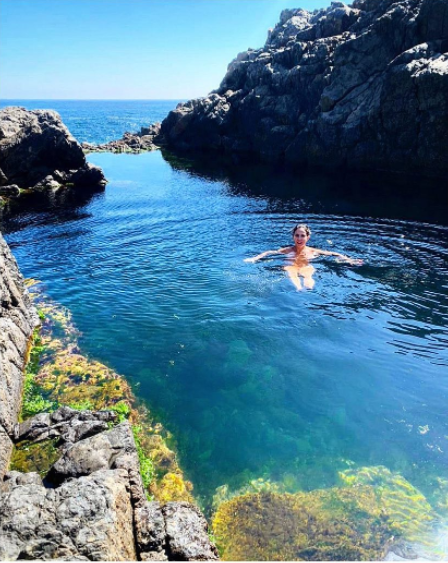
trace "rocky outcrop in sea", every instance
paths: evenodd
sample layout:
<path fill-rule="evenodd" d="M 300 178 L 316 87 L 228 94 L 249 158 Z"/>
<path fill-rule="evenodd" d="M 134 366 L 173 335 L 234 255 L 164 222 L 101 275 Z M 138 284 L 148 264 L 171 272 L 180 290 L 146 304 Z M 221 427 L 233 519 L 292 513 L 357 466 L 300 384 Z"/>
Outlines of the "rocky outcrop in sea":
<path fill-rule="evenodd" d="M 101 169 L 87 162 L 82 148 L 63 123 L 60 117 L 55 111 L 45 110 L 28 111 L 19 107 L 8 107 L 0 111 L 0 198 L 16 198 L 26 192 L 36 193 L 41 192 L 56 191 L 64 187 L 71 187 L 77 190 L 90 190 L 104 189 L 106 180 Z"/>
<path fill-rule="evenodd" d="M 92 143 L 84 142 L 80 145 L 86 153 L 93 152 L 133 153 L 139 153 L 143 151 L 150 151 L 158 149 L 164 144 L 164 139 L 160 134 L 161 124 L 158 122 L 142 128 L 138 133 L 125 132 L 122 138 L 118 140 L 114 140 L 107 143 L 97 145 Z"/>
<path fill-rule="evenodd" d="M 36 409 L 38 395 L 32 396 L 24 371 L 31 344 L 41 323 L 38 313 L 32 302 L 16 263 L 6 243 L 0 234 L 0 560 L 41 559 L 114 561 L 127 560 L 215 560 L 218 554 L 207 533 L 207 522 L 197 507 L 188 501 L 158 502 L 147 498 L 147 488 L 143 482 L 139 448 L 135 435 L 136 427 L 122 417 L 123 409 L 83 410 L 64 405 L 52 410 L 46 406 L 46 411 L 18 422 L 21 409 L 23 414 L 22 395 L 25 387 L 25 400 Z M 50 464 L 49 470 L 44 472 L 31 471 L 25 472 L 9 469 L 13 448 L 16 461 L 34 450 Z M 104 373 L 98 387 L 104 390 L 110 383 L 117 392 L 125 385 L 103 366 Z M 69 373 L 75 378 L 80 389 L 80 356 L 73 351 L 72 357 L 77 369 L 71 368 Z M 93 371 L 89 376 L 93 380 L 101 376 Z M 60 365 L 57 373 L 60 378 L 65 373 Z M 96 396 L 93 387 L 91 399 Z M 53 346 L 61 346 L 58 340 Z"/>
<path fill-rule="evenodd" d="M 300 9 L 284 10 L 277 25 L 270 31 L 264 47 L 240 53 L 231 63 L 219 88 L 204 98 L 181 104 L 163 120 L 161 130 L 169 147 L 176 150 L 230 154 L 236 160 L 256 158 L 296 166 L 342 167 L 364 170 L 372 169 L 413 173 L 445 178 L 448 170 L 448 8 L 446 0 L 355 0 L 351 6 L 334 1 L 329 8 L 310 12 Z"/>

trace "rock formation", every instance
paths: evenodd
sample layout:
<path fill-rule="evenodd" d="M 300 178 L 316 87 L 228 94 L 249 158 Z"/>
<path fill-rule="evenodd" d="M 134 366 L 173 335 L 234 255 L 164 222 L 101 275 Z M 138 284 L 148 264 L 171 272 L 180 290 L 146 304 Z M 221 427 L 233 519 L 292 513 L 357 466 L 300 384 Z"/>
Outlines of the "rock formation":
<path fill-rule="evenodd" d="M 134 133 L 126 132 L 121 139 L 98 145 L 85 142 L 80 144 L 85 152 L 111 152 L 118 153 L 125 152 L 138 153 L 142 151 L 152 151 L 164 144 L 163 138 L 160 134 L 161 123 L 155 123 L 147 127 L 142 127 L 139 133 Z"/>
<path fill-rule="evenodd" d="M 182 150 L 220 152 L 237 158 L 255 158 L 297 166 L 324 166 L 409 172 L 445 178 L 448 171 L 448 12 L 446 0 L 355 0 L 351 6 L 333 1 L 330 8 L 309 12 L 300 9 L 283 11 L 278 24 L 270 31 L 264 48 L 241 53 L 231 63 L 219 88 L 206 97 L 181 104 L 162 121 L 162 133 L 170 148 Z"/>
<path fill-rule="evenodd" d="M 0 234 L 0 481 L 2 480 L 7 468 L 12 449 L 12 441 L 20 409 L 23 383 L 23 372 L 27 350 L 32 332 L 39 323 L 36 311 L 32 305 L 28 293 L 24 288 L 23 279 L 18 268 L 17 264 L 4 240 Z"/>
<path fill-rule="evenodd" d="M 77 189 L 103 189 L 106 183 L 102 170 L 86 161 L 82 148 L 65 126 L 56 112 L 47 110 L 28 111 L 18 107 L 9 107 L 0 111 L 0 196 L 17 197 L 20 193 L 20 189 L 28 189 L 35 191 L 54 190 L 67 185 L 73 186 Z"/>
<path fill-rule="evenodd" d="M 50 413 L 44 412 L 22 422 L 17 422 L 22 400 L 23 372 L 31 335 L 40 322 L 24 285 L 24 281 L 6 243 L 0 235 L 0 560 L 34 559 L 85 560 L 217 560 L 216 549 L 208 538 L 206 521 L 198 509 L 189 502 L 170 502 L 162 504 L 148 500 L 141 476 L 138 452 L 131 426 L 128 421 L 119 422 L 117 411 L 79 411 L 64 405 Z M 13 445 L 23 443 L 30 448 L 40 442 L 54 444 L 55 461 L 43 480 L 36 472 L 23 473 L 8 470 Z"/>

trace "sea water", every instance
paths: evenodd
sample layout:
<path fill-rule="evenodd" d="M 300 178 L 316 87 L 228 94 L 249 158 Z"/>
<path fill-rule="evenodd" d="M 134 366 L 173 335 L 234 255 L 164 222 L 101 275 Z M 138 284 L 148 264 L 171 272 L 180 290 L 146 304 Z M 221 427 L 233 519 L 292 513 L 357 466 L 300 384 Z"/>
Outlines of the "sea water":
<path fill-rule="evenodd" d="M 81 333 L 82 350 L 127 377 L 140 397 L 175 436 L 181 464 L 206 508 L 222 485 L 235 491 L 257 478 L 291 491 L 330 487 L 336 483 L 338 472 L 355 467 L 383 466 L 403 476 L 430 499 L 441 499 L 448 479 L 448 421 L 446 413 L 448 394 L 448 219 L 437 195 L 429 196 L 425 185 L 414 187 L 412 196 L 392 179 L 379 185 L 371 176 L 290 175 L 256 166 L 243 168 L 203 166 L 156 151 L 139 155 L 91 154 L 88 161 L 102 167 L 109 182 L 106 191 L 74 207 L 51 207 L 40 213 L 24 212 L 4 225 L 6 237 L 25 276 L 40 279 L 49 296 L 69 308 Z M 309 245 L 363 259 L 363 266 L 351 266 L 327 256 L 316 259 L 315 289 L 298 292 L 285 275 L 283 256 L 275 256 L 251 265 L 243 261 L 247 257 L 291 243 L 290 229 L 297 222 L 308 222 L 313 232 Z M 77 135 L 83 140 L 107 140 L 111 132 L 92 130 Z M 153 115 L 150 103 L 144 121 L 138 110 L 124 121 L 144 126 Z"/>

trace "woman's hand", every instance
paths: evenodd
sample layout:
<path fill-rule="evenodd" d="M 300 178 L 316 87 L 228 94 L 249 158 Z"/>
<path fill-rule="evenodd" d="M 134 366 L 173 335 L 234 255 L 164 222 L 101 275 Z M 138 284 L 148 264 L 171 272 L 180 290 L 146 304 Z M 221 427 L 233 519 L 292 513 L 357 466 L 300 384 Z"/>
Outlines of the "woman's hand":
<path fill-rule="evenodd" d="M 358 266 L 363 265 L 364 261 L 361 259 L 359 259 L 349 258 L 347 256 L 346 261 L 348 264 Z"/>
<path fill-rule="evenodd" d="M 257 261 L 256 257 L 251 257 L 253 258 L 248 258 L 244 259 L 244 262 L 249 263 L 255 263 Z"/>

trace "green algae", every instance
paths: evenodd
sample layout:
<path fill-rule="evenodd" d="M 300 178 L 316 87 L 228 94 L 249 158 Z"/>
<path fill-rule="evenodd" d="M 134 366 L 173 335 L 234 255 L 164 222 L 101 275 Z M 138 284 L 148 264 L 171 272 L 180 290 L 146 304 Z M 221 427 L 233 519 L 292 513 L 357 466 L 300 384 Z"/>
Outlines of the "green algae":
<path fill-rule="evenodd" d="M 383 467 L 369 467 L 356 470 L 351 469 L 340 473 L 342 486 L 292 494 L 264 491 L 239 495 L 221 503 L 213 516 L 213 529 L 222 558 L 227 560 L 382 560 L 391 543 L 398 538 L 412 542 L 429 536 L 435 513 L 423 495 L 400 475 L 391 472 Z"/>
<path fill-rule="evenodd" d="M 22 420 L 30 417 L 41 412 L 47 412 L 54 409 L 55 404 L 45 396 L 42 388 L 37 381 L 37 375 L 39 371 L 40 358 L 45 348 L 42 343 L 42 339 L 40 335 L 40 328 L 36 328 L 32 334 L 28 355 L 28 361 L 25 368 L 23 393 L 21 414 L 20 416 Z"/>
<path fill-rule="evenodd" d="M 37 443 L 23 442 L 19 444 L 14 448 L 10 464 L 10 470 L 16 470 L 22 472 L 38 472 L 43 478 L 50 468 L 57 460 L 60 456 L 60 452 L 57 446 L 59 438 L 49 440 L 45 440 Z"/>

